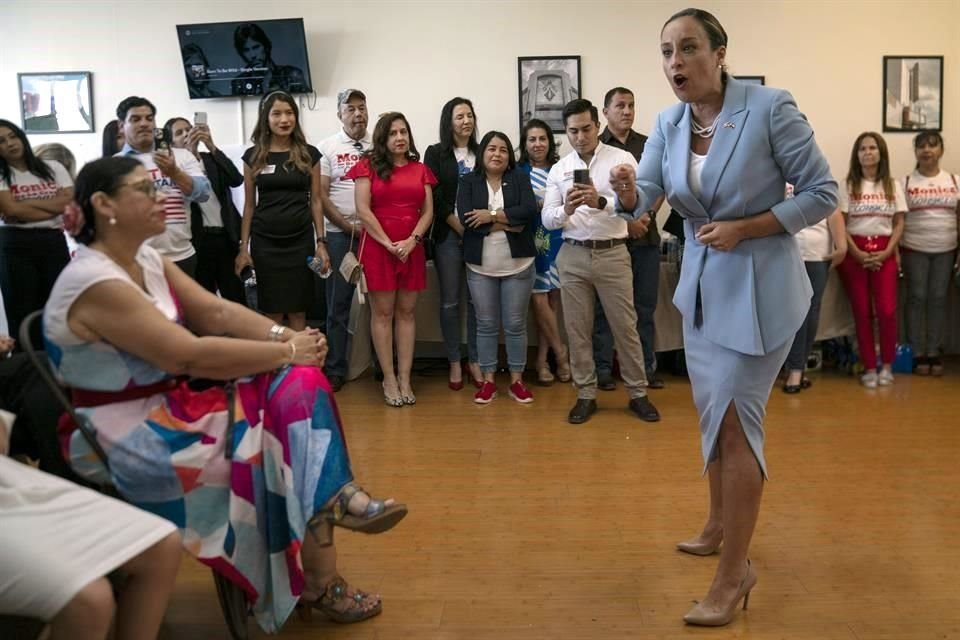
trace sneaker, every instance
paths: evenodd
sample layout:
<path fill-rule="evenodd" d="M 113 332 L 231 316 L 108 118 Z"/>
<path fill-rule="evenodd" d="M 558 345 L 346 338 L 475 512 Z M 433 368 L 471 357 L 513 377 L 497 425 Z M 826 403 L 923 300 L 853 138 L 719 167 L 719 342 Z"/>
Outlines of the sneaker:
<path fill-rule="evenodd" d="M 878 376 L 876 372 L 871 371 L 862 375 L 860 379 L 862 385 L 867 388 L 876 388 L 878 383 Z"/>
<path fill-rule="evenodd" d="M 893 384 L 894 380 L 893 372 L 887 369 L 883 369 L 879 374 L 877 381 L 880 386 L 889 386 Z"/>
<path fill-rule="evenodd" d="M 516 401 L 523 404 L 532 403 L 534 399 L 532 394 L 525 386 L 522 381 L 518 381 L 511 384 L 508 391 L 510 396 Z"/>
<path fill-rule="evenodd" d="M 474 402 L 480 404 L 488 404 L 497 397 L 497 388 L 494 382 L 484 382 L 478 391 L 474 394 Z"/>

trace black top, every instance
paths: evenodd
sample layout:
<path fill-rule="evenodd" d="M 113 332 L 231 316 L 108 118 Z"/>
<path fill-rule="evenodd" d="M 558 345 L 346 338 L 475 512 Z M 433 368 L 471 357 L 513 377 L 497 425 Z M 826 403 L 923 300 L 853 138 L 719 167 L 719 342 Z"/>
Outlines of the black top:
<path fill-rule="evenodd" d="M 527 173 L 521 169 L 516 168 L 503 174 L 501 185 L 504 204 L 503 209 L 509 225 L 524 227 L 520 232 L 505 232 L 511 251 L 511 255 L 516 258 L 537 256 L 534 236 L 539 217 L 535 196 Z M 460 218 L 463 222 L 465 213 L 477 209 L 487 209 L 489 205 L 489 195 L 486 178 L 478 174 L 472 172 L 460 178 L 457 199 Z M 482 264 L 483 241 L 490 231 L 492 225 L 488 223 L 475 228 L 465 226 L 463 241 L 464 261 L 471 264 Z"/>
<path fill-rule="evenodd" d="M 257 235 L 279 239 L 295 237 L 303 233 L 305 228 L 312 228 L 312 218 L 310 198 L 311 176 L 293 167 L 288 168 L 283 165 L 289 158 L 289 151 L 268 153 L 266 165 L 256 177 L 256 184 L 258 197 L 251 229 Z M 319 161 L 322 156 L 318 149 L 311 145 L 307 145 L 312 167 Z M 243 160 L 249 167 L 253 161 L 254 148 L 250 147 L 243 153 Z"/>
<path fill-rule="evenodd" d="M 429 234 L 435 243 L 441 243 L 452 230 L 447 221 L 448 217 L 455 214 L 459 176 L 459 167 L 452 148 L 444 151 L 439 143 L 428 147 L 424 155 L 423 162 L 432 172 L 437 179 L 437 183 L 433 188 L 434 219 Z"/>
<path fill-rule="evenodd" d="M 200 156 L 206 175 L 210 182 L 211 190 L 217 197 L 221 206 L 221 216 L 223 223 L 223 228 L 231 242 L 235 245 L 239 243 L 240 237 L 240 217 L 232 199 L 231 188 L 241 186 L 243 182 L 243 176 L 228 157 L 218 149 L 213 153 L 200 152 Z M 200 205 L 194 202 L 191 206 L 191 221 L 192 229 L 197 230 L 204 228 L 202 212 Z"/>
<path fill-rule="evenodd" d="M 622 143 L 609 129 L 609 127 L 605 127 L 604 131 L 600 134 L 600 140 L 607 145 L 628 151 L 639 163 L 648 137 L 630 129 L 627 135 L 626 143 Z M 630 245 L 635 246 L 660 246 L 660 238 L 655 220 L 649 225 L 647 234 L 643 238 L 630 240 Z M 652 219 L 655 214 L 651 214 Z"/>

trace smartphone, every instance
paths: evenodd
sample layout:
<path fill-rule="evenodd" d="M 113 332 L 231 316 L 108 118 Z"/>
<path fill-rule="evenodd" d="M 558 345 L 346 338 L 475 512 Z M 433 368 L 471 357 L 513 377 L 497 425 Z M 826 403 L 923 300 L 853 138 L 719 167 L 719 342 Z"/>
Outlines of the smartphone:
<path fill-rule="evenodd" d="M 154 135 L 155 149 L 160 150 L 170 150 L 170 141 L 167 139 L 165 130 L 162 128 L 154 128 Z"/>
<path fill-rule="evenodd" d="M 194 117 L 194 125 L 207 125 L 207 112 L 195 112 Z"/>
<path fill-rule="evenodd" d="M 573 182 L 576 184 L 589 185 L 591 184 L 591 180 L 588 169 L 575 169 L 573 173 Z"/>

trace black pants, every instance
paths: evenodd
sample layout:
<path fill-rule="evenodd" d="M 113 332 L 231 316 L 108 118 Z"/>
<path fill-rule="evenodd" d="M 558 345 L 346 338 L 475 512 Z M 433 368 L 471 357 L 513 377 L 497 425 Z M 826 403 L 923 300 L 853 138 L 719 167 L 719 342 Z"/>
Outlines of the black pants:
<path fill-rule="evenodd" d="M 56 431 L 57 423 L 62 411 L 58 402 L 45 384 L 25 353 L 17 353 L 8 358 L 0 358 L 0 407 L 17 415 L 16 423 L 11 433 L 10 451 L 11 455 L 23 454 L 39 461 L 39 466 L 41 470 L 85 486 L 91 486 L 74 473 L 62 455 Z"/>
<path fill-rule="evenodd" d="M 219 292 L 222 298 L 245 305 L 244 287 L 234 270 L 238 248 L 222 228 L 203 228 L 194 237 L 194 243 L 197 253 L 196 279 L 204 288 L 213 293 Z"/>
<path fill-rule="evenodd" d="M 70 259 L 65 238 L 61 231 L 53 229 L 26 229 L 0 226 L 0 281 L 10 334 L 16 338 L 22 321 L 29 314 L 44 307 L 57 278 Z M 40 345 L 39 329 L 33 343 Z"/>

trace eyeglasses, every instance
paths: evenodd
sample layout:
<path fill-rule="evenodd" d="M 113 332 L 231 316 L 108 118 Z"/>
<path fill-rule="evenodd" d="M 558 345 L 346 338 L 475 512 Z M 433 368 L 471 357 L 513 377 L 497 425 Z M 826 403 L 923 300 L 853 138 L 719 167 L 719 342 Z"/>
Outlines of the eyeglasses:
<path fill-rule="evenodd" d="M 123 187 L 129 187 L 144 194 L 151 199 L 156 199 L 157 190 L 154 182 L 149 179 L 144 179 L 135 182 L 125 183 L 120 186 Z"/>

